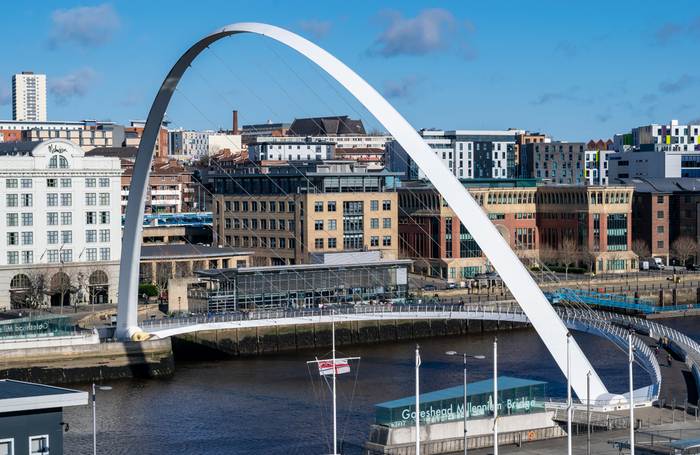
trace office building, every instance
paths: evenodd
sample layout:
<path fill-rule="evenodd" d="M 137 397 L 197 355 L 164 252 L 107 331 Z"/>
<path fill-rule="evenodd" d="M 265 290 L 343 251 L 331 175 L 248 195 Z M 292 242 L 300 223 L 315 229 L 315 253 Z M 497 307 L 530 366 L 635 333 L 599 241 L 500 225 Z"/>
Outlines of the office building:
<path fill-rule="evenodd" d="M 12 76 L 12 98 L 13 120 L 18 121 L 38 121 L 45 122 L 47 118 L 46 79 L 45 75 L 38 74 L 28 71 L 20 73 Z"/>

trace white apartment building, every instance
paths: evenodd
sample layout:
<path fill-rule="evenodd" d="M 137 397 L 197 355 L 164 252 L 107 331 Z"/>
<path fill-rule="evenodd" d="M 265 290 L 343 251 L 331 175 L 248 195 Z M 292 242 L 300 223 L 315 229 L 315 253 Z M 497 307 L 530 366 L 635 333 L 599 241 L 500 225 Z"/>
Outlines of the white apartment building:
<path fill-rule="evenodd" d="M 680 151 L 700 151 L 700 125 L 679 125 L 678 120 L 671 120 L 669 125 L 665 125 L 653 124 L 632 129 L 631 133 L 614 135 L 614 149 L 619 152 L 624 150 L 625 145 L 636 149 L 644 149 L 645 145 L 663 144 L 679 146 Z"/>
<path fill-rule="evenodd" d="M 331 160 L 335 159 L 335 142 L 329 142 L 319 141 L 314 138 L 312 140 L 280 143 L 264 142 L 254 142 L 248 144 L 248 156 L 251 161 L 278 161 L 313 160 Z"/>
<path fill-rule="evenodd" d="M 85 157 L 82 148 L 72 141 L 60 138 L 37 142 L 0 143 L 0 203 L 4 212 L 0 220 L 0 242 L 4 242 L 4 251 L 0 256 L 0 309 L 16 305 L 26 292 L 29 280 L 41 274 L 46 279 L 52 305 L 61 304 L 55 292 L 60 283 L 70 283 L 74 292 L 64 296 L 64 304 L 82 296 L 86 302 L 93 296 L 98 303 L 115 301 L 118 288 L 121 236 L 120 195 L 122 170 L 118 158 L 96 157 Z"/>
<path fill-rule="evenodd" d="M 28 71 L 12 76 L 13 120 L 20 121 L 47 121 L 46 83 L 46 76 Z"/>
<path fill-rule="evenodd" d="M 337 136 L 320 136 L 316 135 L 312 137 L 314 141 L 329 142 L 334 142 L 337 148 L 378 148 L 385 149 L 386 144 L 393 141 L 393 136 L 386 134 L 369 134 L 367 135 Z M 298 136 L 261 136 L 256 139 L 257 142 L 298 142 L 306 138 Z"/>
<path fill-rule="evenodd" d="M 587 185 L 598 185 L 607 186 L 610 181 L 609 176 L 610 155 L 616 152 L 613 150 L 587 150 L 585 153 L 585 181 Z"/>
<path fill-rule="evenodd" d="M 461 179 L 495 179 L 515 178 L 515 138 L 517 134 L 524 134 L 524 131 L 512 129 L 504 131 L 484 131 L 462 130 L 446 131 L 421 129 L 419 133 L 446 167 L 457 177 Z M 393 172 L 399 172 L 403 174 L 402 179 L 413 180 L 426 178 L 424 173 L 418 167 L 398 142 L 394 140 L 386 144 L 385 167 Z"/>
<path fill-rule="evenodd" d="M 208 155 L 209 149 L 208 136 L 212 133 L 205 131 L 200 132 L 194 131 L 186 131 L 181 129 L 179 130 L 173 130 L 169 131 L 169 142 L 168 140 L 169 151 L 168 156 L 172 159 L 176 159 L 179 161 L 185 161 L 198 160 L 200 157 Z"/>

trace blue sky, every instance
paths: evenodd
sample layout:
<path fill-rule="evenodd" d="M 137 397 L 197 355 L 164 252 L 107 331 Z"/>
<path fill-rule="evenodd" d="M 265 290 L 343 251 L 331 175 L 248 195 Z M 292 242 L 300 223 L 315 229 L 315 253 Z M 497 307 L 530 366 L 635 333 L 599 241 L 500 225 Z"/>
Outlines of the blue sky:
<path fill-rule="evenodd" d="M 576 141 L 610 137 L 633 127 L 677 119 L 682 123 L 700 117 L 700 65 L 697 54 L 700 43 L 700 6 L 694 1 L 680 1 L 669 4 L 647 1 L 538 1 L 454 1 L 430 5 L 415 1 L 292 2 L 275 0 L 169 1 L 56 2 L 39 0 L 4 4 L 5 57 L 0 64 L 0 118 L 11 119 L 11 75 L 28 70 L 48 75 L 48 120 L 108 119 L 124 124 L 130 119 L 146 119 L 153 98 L 168 71 L 184 51 L 212 30 L 236 22 L 264 22 L 297 32 L 335 55 L 383 94 L 416 129 L 523 129 L 543 132 L 557 140 Z M 186 129 L 212 129 L 231 126 L 231 108 L 239 109 L 240 123 L 293 120 L 302 117 L 346 114 L 364 119 L 368 129 L 385 129 L 337 84 L 321 77 L 304 59 L 278 44 L 249 34 L 215 43 L 194 62 L 193 69 L 186 73 L 168 109 L 168 120 Z"/>

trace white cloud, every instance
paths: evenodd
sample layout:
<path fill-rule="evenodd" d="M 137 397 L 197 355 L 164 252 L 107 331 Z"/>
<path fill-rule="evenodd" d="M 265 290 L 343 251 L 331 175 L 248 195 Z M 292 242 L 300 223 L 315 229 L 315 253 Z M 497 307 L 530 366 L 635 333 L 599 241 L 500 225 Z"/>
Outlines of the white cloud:
<path fill-rule="evenodd" d="M 70 75 L 62 78 L 53 78 L 48 83 L 49 93 L 54 97 L 57 104 L 62 105 L 68 104 L 71 97 L 78 96 L 83 96 L 90 92 L 93 87 L 99 82 L 99 77 L 91 67 L 84 67 Z"/>
<path fill-rule="evenodd" d="M 311 37 L 315 40 L 320 40 L 326 38 L 330 34 L 331 28 L 331 21 L 319 22 L 314 19 L 312 20 L 301 20 L 298 24 L 301 29 L 311 34 Z"/>
<path fill-rule="evenodd" d="M 385 80 L 383 83 L 383 96 L 387 98 L 398 98 L 405 99 L 410 103 L 415 102 L 416 98 L 415 91 L 415 87 L 418 81 L 416 77 L 412 75 L 409 75 L 402 78 L 401 82 L 397 82 L 392 80 Z"/>
<path fill-rule="evenodd" d="M 402 55 L 415 55 L 422 56 L 435 52 L 447 52 L 455 45 L 464 58 L 471 59 L 475 58 L 477 54 L 474 48 L 461 36 L 461 32 L 474 33 L 475 29 L 471 21 L 467 20 L 460 24 L 448 10 L 440 8 L 423 9 L 415 18 L 404 18 L 400 11 L 387 9 L 379 11 L 373 22 L 379 24 L 386 25 L 386 29 L 375 37 L 374 47 L 377 54 L 387 57 Z"/>
<path fill-rule="evenodd" d="M 48 42 L 49 48 L 55 49 L 66 43 L 74 43 L 81 47 L 95 48 L 111 43 L 114 33 L 122 26 L 116 13 L 111 4 L 103 4 L 96 7 L 79 7 L 67 10 L 55 10 L 51 16 L 54 26 L 49 35 Z"/>

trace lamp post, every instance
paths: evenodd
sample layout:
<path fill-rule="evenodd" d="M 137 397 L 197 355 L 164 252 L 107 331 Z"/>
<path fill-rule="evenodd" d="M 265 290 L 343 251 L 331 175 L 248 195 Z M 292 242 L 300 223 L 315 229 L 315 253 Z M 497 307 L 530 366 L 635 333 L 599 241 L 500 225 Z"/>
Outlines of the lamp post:
<path fill-rule="evenodd" d="M 96 450 L 96 404 L 95 406 L 96 401 L 95 398 L 96 394 L 96 390 L 102 390 L 106 391 L 112 389 L 112 387 L 106 386 L 96 386 L 93 382 L 92 389 L 92 393 L 93 415 L 93 455 L 96 455 L 97 451 Z"/>
<path fill-rule="evenodd" d="M 467 404 L 467 358 L 482 359 L 486 357 L 482 355 L 468 355 L 465 353 L 458 353 L 455 351 L 448 351 L 444 354 L 451 356 L 458 355 L 463 355 L 464 385 L 464 407 L 463 411 L 464 423 L 464 454 L 467 455 L 467 413 L 468 409 Z"/>

